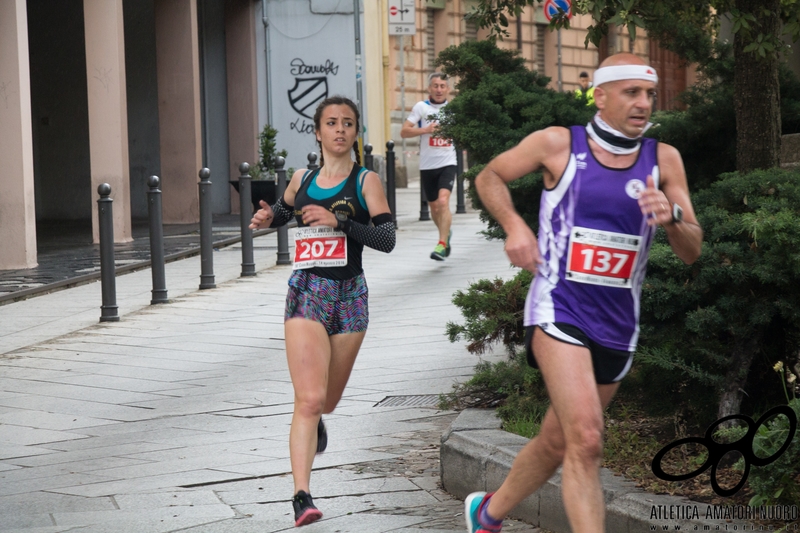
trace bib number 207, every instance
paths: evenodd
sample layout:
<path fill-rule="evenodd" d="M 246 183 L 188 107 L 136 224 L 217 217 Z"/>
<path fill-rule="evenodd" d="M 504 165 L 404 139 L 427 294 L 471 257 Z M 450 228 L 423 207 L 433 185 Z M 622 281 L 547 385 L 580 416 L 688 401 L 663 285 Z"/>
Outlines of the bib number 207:
<path fill-rule="evenodd" d="M 324 257 L 329 258 L 333 256 L 340 242 L 341 241 L 330 239 L 323 240 L 317 239 L 312 240 L 306 240 L 298 243 L 300 248 L 298 258 L 303 260 L 316 259 Z"/>
<path fill-rule="evenodd" d="M 301 269 L 320 267 L 335 267 L 347 265 L 347 252 L 346 237 L 344 233 L 328 227 L 305 227 L 297 229 L 295 237 L 294 269 Z"/>

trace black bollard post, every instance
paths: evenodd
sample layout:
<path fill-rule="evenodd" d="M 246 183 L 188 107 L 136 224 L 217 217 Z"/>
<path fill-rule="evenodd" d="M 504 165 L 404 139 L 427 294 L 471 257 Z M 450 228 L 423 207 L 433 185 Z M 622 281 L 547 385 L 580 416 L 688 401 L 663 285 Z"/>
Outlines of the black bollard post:
<path fill-rule="evenodd" d="M 151 304 L 168 303 L 168 298 L 165 277 L 165 265 L 163 231 L 162 214 L 162 194 L 159 188 L 160 178 L 154 175 L 149 177 L 147 182 L 149 189 L 147 193 L 148 202 L 151 267 L 152 279 Z"/>
<path fill-rule="evenodd" d="M 211 196 L 211 191 L 210 170 L 207 168 L 202 168 L 199 173 L 200 181 L 199 185 L 200 213 L 200 236 L 201 258 L 201 272 L 199 289 L 207 289 L 216 288 L 213 267 L 213 246 Z"/>
<path fill-rule="evenodd" d="M 386 179 L 387 195 L 387 199 L 392 217 L 393 222 L 396 228 L 398 227 L 397 223 L 396 208 L 396 192 L 395 161 L 394 142 L 391 140 L 386 143 L 387 150 L 386 155 L 386 171 L 387 175 Z"/>
<path fill-rule="evenodd" d="M 116 301 L 115 272 L 114 245 L 113 214 L 112 206 L 114 201 L 110 198 L 111 190 L 110 184 L 104 183 L 99 185 L 97 191 L 100 197 L 97 201 L 98 205 L 99 242 L 100 247 L 101 283 L 102 302 L 100 322 L 112 322 L 119 321 L 118 308 Z"/>
<path fill-rule="evenodd" d="M 284 225 L 278 228 L 277 233 L 278 248 L 276 265 L 283 265 L 292 264 L 288 248 L 288 227 Z M 277 186 L 276 199 L 282 198 L 286 188 L 286 170 L 284 169 L 285 161 L 283 157 L 279 156 L 275 158 L 275 163 Z M 309 163 L 311 161 L 309 156 Z"/>
<path fill-rule="evenodd" d="M 252 216 L 251 189 L 251 177 L 249 174 L 250 165 L 246 162 L 242 162 L 239 167 L 240 173 L 239 181 L 241 238 L 242 250 L 241 277 L 256 276 L 254 258 L 253 237 L 253 233 L 249 226 Z"/>
<path fill-rule="evenodd" d="M 375 171 L 374 166 L 374 157 L 372 153 L 373 149 L 372 144 L 366 144 L 364 147 L 364 167 L 371 171 Z"/>
<path fill-rule="evenodd" d="M 315 170 L 319 168 L 319 165 L 315 164 L 318 158 L 317 154 L 314 152 L 310 152 L 307 156 L 308 162 L 307 169 L 311 170 Z"/>
<path fill-rule="evenodd" d="M 456 175 L 456 185 L 457 199 L 456 214 L 466 214 L 464 191 L 463 164 L 463 152 L 460 148 L 456 146 L 457 164 Z"/>
<path fill-rule="evenodd" d="M 430 220 L 429 211 L 429 207 L 427 201 L 425 192 L 422 184 L 422 180 L 420 177 L 420 210 L 419 221 L 426 221 Z"/>

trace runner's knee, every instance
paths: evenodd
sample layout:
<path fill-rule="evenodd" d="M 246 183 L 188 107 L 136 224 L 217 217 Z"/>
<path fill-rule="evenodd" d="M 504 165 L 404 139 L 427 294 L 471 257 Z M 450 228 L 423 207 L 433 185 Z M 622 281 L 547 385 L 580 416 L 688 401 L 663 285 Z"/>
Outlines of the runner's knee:
<path fill-rule="evenodd" d="M 430 202 L 431 208 L 438 211 L 442 211 L 448 208 L 448 204 L 447 197 L 440 195 L 435 201 Z"/>
<path fill-rule="evenodd" d="M 593 462 L 600 460 L 603 454 L 603 434 L 602 425 L 590 423 L 585 423 L 573 429 L 567 436 L 565 453 L 575 456 L 584 461 Z"/>
<path fill-rule="evenodd" d="M 324 390 L 312 392 L 310 391 L 304 391 L 301 395 L 297 395 L 295 399 L 295 411 L 303 417 L 319 417 L 324 413 L 326 405 L 326 395 Z"/>

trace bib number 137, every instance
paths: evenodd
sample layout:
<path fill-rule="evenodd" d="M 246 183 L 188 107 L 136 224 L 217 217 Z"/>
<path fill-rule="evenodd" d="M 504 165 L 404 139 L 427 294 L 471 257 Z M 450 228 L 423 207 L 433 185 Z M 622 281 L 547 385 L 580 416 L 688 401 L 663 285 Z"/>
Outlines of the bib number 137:
<path fill-rule="evenodd" d="M 575 227 L 572 231 L 570 238 L 569 251 L 567 263 L 567 278 L 574 282 L 629 288 L 632 284 L 631 278 L 641 246 L 642 237 L 635 235 L 629 235 L 597 230 Z"/>

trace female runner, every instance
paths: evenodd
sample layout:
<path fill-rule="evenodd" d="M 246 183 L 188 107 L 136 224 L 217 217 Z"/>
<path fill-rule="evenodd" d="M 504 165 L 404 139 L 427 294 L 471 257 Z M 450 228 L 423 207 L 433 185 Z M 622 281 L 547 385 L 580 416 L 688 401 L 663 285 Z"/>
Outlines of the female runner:
<path fill-rule="evenodd" d="M 290 454 L 295 493 L 293 500 L 296 527 L 321 519 L 322 514 L 315 506 L 309 491 L 310 476 L 315 453 L 323 452 L 327 444 L 327 436 L 321 415 L 332 412 L 340 400 L 366 332 L 368 321 L 368 291 L 362 268 L 362 252 L 364 245 L 389 253 L 395 246 L 395 229 L 380 178 L 360 165 L 357 138 L 360 117 L 356 105 L 347 98 L 335 96 L 320 102 L 314 116 L 315 133 L 322 154 L 318 171 L 299 170 L 295 172 L 283 196 L 271 207 L 262 200 L 249 228 L 279 227 L 295 216 L 298 227 L 295 243 L 295 268 L 289 280 L 284 323 L 288 365 L 294 390 L 294 409 L 290 433 Z M 350 156 L 355 151 L 356 163 Z"/>

